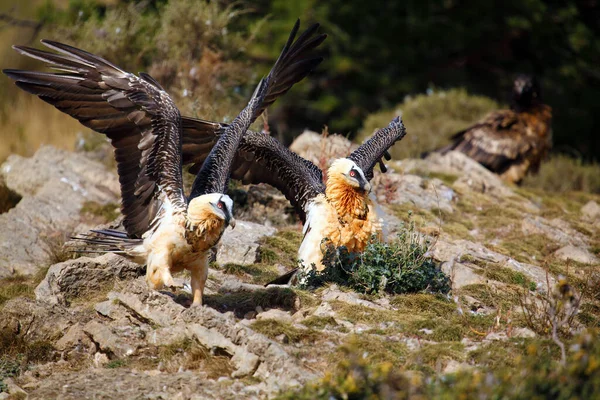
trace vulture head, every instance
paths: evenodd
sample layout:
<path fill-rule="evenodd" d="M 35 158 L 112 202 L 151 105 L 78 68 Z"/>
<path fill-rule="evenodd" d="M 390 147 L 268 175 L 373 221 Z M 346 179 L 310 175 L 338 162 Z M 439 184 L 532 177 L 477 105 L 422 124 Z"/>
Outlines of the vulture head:
<path fill-rule="evenodd" d="M 357 166 L 355 162 L 347 158 L 342 158 L 334 161 L 331 165 L 327 173 L 328 181 L 332 180 L 338 183 L 343 182 L 347 185 L 357 190 L 369 193 L 371 190 L 371 185 L 365 177 L 364 173 L 361 168 Z"/>
<path fill-rule="evenodd" d="M 539 82 L 536 77 L 529 75 L 521 74 L 516 77 L 513 84 L 512 99 L 512 108 L 517 111 L 523 111 L 537 104 L 541 103 L 541 90 Z"/>
<path fill-rule="evenodd" d="M 229 196 L 219 193 L 211 193 L 193 198 L 189 203 L 187 213 L 187 229 L 194 232 L 198 229 L 206 229 L 207 227 L 201 225 L 205 224 L 209 221 L 223 223 L 223 229 L 229 226 L 235 227 L 236 220 L 233 217 L 233 201 Z"/>

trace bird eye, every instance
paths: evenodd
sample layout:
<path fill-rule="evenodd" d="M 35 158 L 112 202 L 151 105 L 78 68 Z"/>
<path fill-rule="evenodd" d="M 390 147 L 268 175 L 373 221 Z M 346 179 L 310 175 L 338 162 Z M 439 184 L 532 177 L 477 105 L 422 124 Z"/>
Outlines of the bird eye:
<path fill-rule="evenodd" d="M 217 205 L 218 208 L 221 209 L 223 208 L 223 202 L 219 202 Z"/>
<path fill-rule="evenodd" d="M 353 170 L 351 170 L 349 174 L 350 174 L 351 177 L 354 177 L 356 174 L 357 173 Z"/>

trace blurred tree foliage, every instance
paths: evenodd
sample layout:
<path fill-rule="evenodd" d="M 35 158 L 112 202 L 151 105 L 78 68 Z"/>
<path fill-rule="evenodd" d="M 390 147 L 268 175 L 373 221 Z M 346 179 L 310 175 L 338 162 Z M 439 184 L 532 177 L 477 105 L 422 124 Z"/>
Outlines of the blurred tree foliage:
<path fill-rule="evenodd" d="M 185 67 L 206 68 L 224 88 L 217 94 L 245 98 L 256 77 L 250 71 L 265 73 L 280 50 L 295 19 L 300 17 L 304 24 L 319 21 L 330 38 L 325 45 L 326 61 L 300 88 L 291 92 L 272 112 L 275 130 L 286 133 L 287 142 L 304 127 L 319 129 L 326 123 L 332 131 L 354 134 L 360 129 L 367 115 L 377 110 L 390 108 L 402 102 L 405 96 L 422 93 L 430 88 L 441 89 L 464 87 L 471 93 L 489 96 L 505 104 L 513 76 L 519 72 L 535 73 L 542 79 L 545 102 L 553 106 L 555 148 L 588 159 L 597 159 L 600 151 L 600 117 L 600 34 L 600 3 L 596 1 L 518 0 L 497 1 L 447 0 L 366 1 L 362 0 L 259 0 L 244 2 L 229 0 L 214 1 L 164 0 L 133 1 L 71 0 L 68 9 L 60 11 L 49 2 L 39 10 L 39 18 L 71 30 L 69 35 L 77 44 L 94 51 L 106 46 L 100 53 L 128 68 L 137 67 L 165 74 L 166 86 L 183 90 L 189 82 L 181 81 Z M 194 110 L 205 118 L 235 114 L 213 111 L 206 116 L 204 106 Z M 229 74 L 221 74 L 221 62 L 237 62 Z M 200 103 L 215 99 L 196 90 L 192 93 Z M 199 85 L 204 90 L 211 90 L 208 85 Z M 219 68 L 211 68 L 216 59 Z"/>
<path fill-rule="evenodd" d="M 257 42 L 264 46 L 281 41 L 292 21 L 297 17 L 323 23 L 323 31 L 330 35 L 327 46 L 330 53 L 319 71 L 319 85 L 296 112 L 296 122 L 314 127 L 328 123 L 330 130 L 342 133 L 358 131 L 368 114 L 379 109 L 392 107 L 401 102 L 405 95 L 420 93 L 431 87 L 442 88 L 464 87 L 471 93 L 482 94 L 506 103 L 514 75 L 519 72 L 535 73 L 542 79 L 544 100 L 554 108 L 554 139 L 556 148 L 588 159 L 597 158 L 600 151 L 600 117 L 600 15 L 600 3 L 596 1 L 518 0 L 498 1 L 454 0 L 384 1 L 342 0 L 317 1 L 313 0 L 258 0 L 251 3 L 257 15 L 271 15 L 267 28 L 262 30 Z M 274 46 L 271 56 L 277 51 Z"/>

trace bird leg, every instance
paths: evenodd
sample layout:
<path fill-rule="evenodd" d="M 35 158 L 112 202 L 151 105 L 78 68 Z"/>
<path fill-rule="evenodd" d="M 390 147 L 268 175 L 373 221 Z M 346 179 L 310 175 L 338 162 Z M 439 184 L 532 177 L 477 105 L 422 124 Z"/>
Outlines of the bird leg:
<path fill-rule="evenodd" d="M 155 290 L 159 290 L 165 286 L 170 287 L 175 287 L 176 285 L 171 274 L 171 259 L 170 252 L 162 252 L 160 253 L 152 253 L 148 261 L 146 275 L 146 279 L 150 287 Z"/>
<path fill-rule="evenodd" d="M 208 262 L 205 255 L 195 263 L 189 268 L 191 272 L 191 283 L 193 298 L 193 306 L 202 306 L 202 298 L 204 289 L 208 274 Z"/>

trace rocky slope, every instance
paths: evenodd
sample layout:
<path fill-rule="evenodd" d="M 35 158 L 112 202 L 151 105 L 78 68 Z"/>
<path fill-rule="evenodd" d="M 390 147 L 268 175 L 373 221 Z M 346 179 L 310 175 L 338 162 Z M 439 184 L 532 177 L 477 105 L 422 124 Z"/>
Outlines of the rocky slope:
<path fill-rule="evenodd" d="M 528 191 L 502 183 L 496 176 L 457 152 L 427 159 L 392 162 L 392 172 L 374 178 L 375 193 L 387 213 L 390 232 L 405 229 L 405 221 L 413 220 L 422 234 L 432 238 L 430 253 L 453 280 L 451 296 L 424 294 L 364 296 L 334 285 L 310 291 L 281 287 L 264 288 L 262 284 L 293 266 L 301 229 L 280 193 L 263 187 L 235 188 L 238 218 L 246 219 L 225 235 L 210 274 L 203 308 L 189 308 L 189 293 L 154 292 L 145 287 L 144 268 L 115 255 L 77 258 L 63 246 L 69 236 L 100 224 L 117 224 L 118 181 L 113 171 L 82 153 L 66 153 L 45 146 L 29 159 L 11 156 L 1 168 L 3 184 L 22 199 L 0 219 L 0 398 L 89 398 L 134 398 L 213 399 L 268 398 L 318 379 L 351 351 L 371 363 L 391 362 L 395 368 L 412 371 L 419 376 L 446 374 L 461 370 L 509 365 L 529 342 L 549 343 L 548 307 L 558 276 L 565 276 L 581 299 L 577 314 L 559 328 L 565 341 L 575 332 L 600 324 L 600 299 L 597 294 L 600 248 L 600 197 L 583 193 L 558 194 Z M 293 147 L 322 166 L 330 155 L 346 154 L 352 144 L 339 138 L 326 141 L 306 133 Z M 550 355 L 556 357 L 558 347 L 551 345 Z M 185 273 L 177 278 L 186 283 Z"/>

